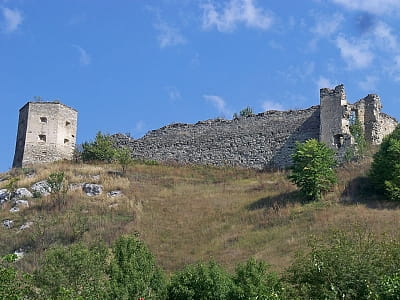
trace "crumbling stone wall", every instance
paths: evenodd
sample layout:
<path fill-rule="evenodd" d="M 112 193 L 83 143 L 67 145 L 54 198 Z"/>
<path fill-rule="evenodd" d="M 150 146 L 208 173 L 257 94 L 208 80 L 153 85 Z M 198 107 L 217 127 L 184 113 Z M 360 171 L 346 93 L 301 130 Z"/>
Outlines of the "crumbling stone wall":
<path fill-rule="evenodd" d="M 380 144 L 384 136 L 392 132 L 397 124 L 395 119 L 381 112 L 382 106 L 378 95 L 369 95 L 353 104 L 348 104 L 343 84 L 331 89 L 320 89 L 320 106 L 314 106 L 306 110 L 272 111 L 232 120 L 225 120 L 221 119 L 202 121 L 195 124 L 172 124 L 150 132 L 143 137 L 136 140 L 120 134 L 113 135 L 114 142 L 118 146 L 127 146 L 132 149 L 134 158 L 154 160 L 164 162 L 172 161 L 184 164 L 203 164 L 221 166 L 227 165 L 260 169 L 271 168 L 285 168 L 291 164 L 291 155 L 294 150 L 296 142 L 303 142 L 308 139 L 314 138 L 324 142 L 336 151 L 338 160 L 343 159 L 348 148 L 354 145 L 355 141 L 350 132 L 350 125 L 356 118 L 360 121 L 364 129 L 366 140 L 372 144 Z"/>
<path fill-rule="evenodd" d="M 72 159 L 75 148 L 76 140 L 77 114 L 76 110 L 58 102 L 29 102 L 20 109 L 16 146 L 13 164 L 13 167 L 19 167 L 31 164 L 50 162 L 63 159 Z"/>
<path fill-rule="evenodd" d="M 147 159 L 165 162 L 177 162 L 185 164 L 203 164 L 221 166 L 227 165 L 232 166 L 249 167 L 259 169 L 285 167 L 291 164 L 290 155 L 293 151 L 296 141 L 302 142 L 308 139 L 319 137 L 319 107 L 315 106 L 304 110 L 278 111 L 271 111 L 247 117 L 231 120 L 218 119 L 203 121 L 193 124 L 173 124 L 151 131 L 142 138 L 135 140 L 120 134 L 113 136 L 115 143 L 119 146 L 128 146 L 132 148 L 134 158 L 141 159 Z"/>
<path fill-rule="evenodd" d="M 370 94 L 363 98 L 353 104 L 348 103 L 343 85 L 339 85 L 333 89 L 324 88 L 320 90 L 321 123 L 320 141 L 324 142 L 336 151 L 338 160 L 343 159 L 346 151 L 350 147 L 356 143 L 350 132 L 350 128 L 351 124 L 358 120 L 362 126 L 367 143 L 374 145 L 378 145 L 382 142 L 383 138 L 394 130 L 397 125 L 397 121 L 393 118 L 381 112 L 382 106 L 379 96 L 375 94 Z"/>

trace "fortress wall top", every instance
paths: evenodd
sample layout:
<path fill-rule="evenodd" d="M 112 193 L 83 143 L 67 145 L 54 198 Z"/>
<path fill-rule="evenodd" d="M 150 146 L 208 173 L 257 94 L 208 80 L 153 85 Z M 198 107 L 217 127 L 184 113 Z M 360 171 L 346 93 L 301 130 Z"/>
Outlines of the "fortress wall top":
<path fill-rule="evenodd" d="M 272 111 L 232 120 L 224 120 L 220 119 L 204 121 L 193 124 L 172 124 L 150 132 L 140 139 L 134 140 L 122 135 L 113 135 L 115 143 L 119 146 L 131 146 L 134 158 L 143 159 L 149 159 L 166 162 L 174 162 L 194 164 L 203 164 L 221 166 L 227 165 L 232 166 L 249 167 L 259 169 L 290 166 L 290 155 L 293 151 L 296 141 L 302 142 L 308 139 L 319 137 L 319 106 L 303 110 L 279 111 Z"/>

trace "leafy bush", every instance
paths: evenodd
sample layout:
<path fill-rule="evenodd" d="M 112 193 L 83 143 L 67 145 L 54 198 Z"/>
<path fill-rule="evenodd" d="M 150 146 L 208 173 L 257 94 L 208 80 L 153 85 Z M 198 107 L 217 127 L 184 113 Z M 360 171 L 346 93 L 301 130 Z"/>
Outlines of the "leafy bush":
<path fill-rule="evenodd" d="M 101 132 L 97 132 L 94 142 L 86 142 L 82 144 L 82 150 L 81 157 L 84 162 L 91 161 L 96 161 L 113 162 L 115 154 L 115 149 L 109 135 L 102 134 Z"/>
<path fill-rule="evenodd" d="M 32 292 L 30 278 L 27 274 L 20 274 L 14 266 L 13 264 L 16 259 L 16 254 L 11 254 L 0 258 L 0 299 L 18 300 L 27 299 L 27 297 L 32 295 Z"/>
<path fill-rule="evenodd" d="M 166 281 L 163 272 L 157 267 L 153 256 L 146 246 L 134 236 L 121 236 L 115 243 L 112 250 L 113 256 L 108 272 L 110 279 L 111 292 L 110 299 L 121 299 L 123 300 L 145 298 L 146 300 L 157 299 L 164 299 L 166 290 Z"/>
<path fill-rule="evenodd" d="M 230 299 L 229 294 L 232 287 L 232 280 L 227 272 L 214 262 L 210 262 L 206 264 L 189 265 L 181 271 L 174 274 L 171 279 L 171 282 L 168 289 L 168 299 L 173 300 L 219 300 Z"/>
<path fill-rule="evenodd" d="M 325 144 L 314 139 L 310 139 L 303 143 L 296 143 L 296 150 L 292 156 L 293 164 L 291 168 L 292 172 L 289 176 L 289 179 L 298 186 L 304 195 L 311 200 L 319 200 L 321 197 L 323 192 L 327 191 L 336 183 L 337 179 L 334 167 L 336 166 L 336 162 L 334 158 L 334 151 L 326 146 Z"/>
<path fill-rule="evenodd" d="M 238 265 L 236 269 L 236 273 L 233 279 L 234 286 L 231 291 L 229 299 L 234 300 L 249 300 L 264 299 L 277 300 L 281 299 L 279 295 L 281 289 L 278 276 L 276 274 L 268 272 L 268 266 L 263 262 L 259 262 L 254 259 L 249 259 L 246 263 Z"/>
<path fill-rule="evenodd" d="M 46 251 L 40 267 L 34 274 L 34 278 L 36 285 L 40 288 L 41 299 L 57 299 L 61 300 L 68 299 L 108 299 L 108 282 L 106 274 L 107 258 L 108 251 L 104 246 L 100 245 L 89 248 L 80 244 L 76 244 L 68 247 L 57 247 Z"/>
<path fill-rule="evenodd" d="M 115 150 L 115 158 L 116 160 L 120 165 L 122 169 L 122 173 L 125 174 L 128 166 L 133 163 L 132 154 L 132 153 L 131 149 L 127 147 L 123 147 Z"/>
<path fill-rule="evenodd" d="M 381 193 L 386 195 L 389 200 L 400 201 L 400 125 L 398 125 L 394 131 L 384 139 L 378 152 L 374 155 L 374 159 L 371 168 L 369 176 L 374 185 L 374 187 L 378 193 Z"/>
<path fill-rule="evenodd" d="M 356 119 L 353 124 L 350 125 L 349 129 L 354 139 L 355 143 L 355 149 L 353 149 L 353 154 L 358 156 L 360 157 L 364 156 L 365 153 L 367 149 L 367 143 L 365 137 L 364 131 L 361 122 L 357 119 Z"/>
<path fill-rule="evenodd" d="M 390 292 L 390 287 L 394 287 L 398 290 L 396 277 L 400 264 L 400 250 L 398 242 L 392 241 L 383 241 L 364 230 L 356 229 L 349 234 L 341 231 L 332 232 L 326 239 L 313 240 L 310 245 L 311 251 L 307 254 L 299 256 L 287 272 L 287 279 L 295 288 L 300 299 L 399 299 L 397 298 L 375 298 L 371 295 L 383 295 Z"/>

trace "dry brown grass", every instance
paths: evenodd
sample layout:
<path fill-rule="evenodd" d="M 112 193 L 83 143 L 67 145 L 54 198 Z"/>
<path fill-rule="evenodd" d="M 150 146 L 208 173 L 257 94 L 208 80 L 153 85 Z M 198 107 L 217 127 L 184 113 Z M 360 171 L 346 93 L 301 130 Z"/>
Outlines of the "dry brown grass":
<path fill-rule="evenodd" d="M 120 189 L 125 195 L 118 198 L 110 198 L 105 195 L 90 198 L 79 191 L 69 191 L 66 196 L 66 204 L 60 207 L 54 204 L 55 199 L 50 196 L 32 200 L 31 207 L 16 214 L 10 214 L 8 204 L 0 211 L 1 220 L 9 218 L 15 220 L 16 226 L 12 229 L 0 228 L 0 251 L 4 254 L 20 247 L 28 248 L 30 253 L 21 263 L 25 269 L 34 268 L 38 257 L 43 250 L 54 244 L 65 244 L 81 241 L 88 243 L 101 240 L 109 244 L 122 233 L 139 232 L 162 266 L 168 271 L 174 271 L 189 263 L 213 259 L 230 269 L 238 262 L 253 256 L 266 261 L 276 270 L 282 270 L 289 265 L 296 252 L 305 249 L 309 235 L 323 235 L 334 226 L 352 231 L 352 226 L 363 225 L 378 233 L 387 232 L 398 234 L 400 216 L 397 206 L 368 195 L 368 183 L 365 178 L 371 161 L 367 160 L 361 163 L 347 165 L 338 170 L 340 180 L 334 190 L 326 196 L 324 201 L 312 203 L 303 203 L 294 186 L 288 181 L 286 172 L 265 173 L 249 170 L 195 166 L 177 166 L 137 164 L 130 166 L 125 177 L 118 176 L 118 165 L 95 165 L 56 163 L 36 168 L 36 177 L 30 178 L 20 174 L 19 186 L 26 186 L 43 179 L 53 172 L 64 171 L 69 182 L 96 182 L 104 185 L 105 191 Z M 19 231 L 17 227 L 27 221 L 34 221 L 36 225 L 25 231 Z M 0 186 L 7 185 L 5 180 Z"/>

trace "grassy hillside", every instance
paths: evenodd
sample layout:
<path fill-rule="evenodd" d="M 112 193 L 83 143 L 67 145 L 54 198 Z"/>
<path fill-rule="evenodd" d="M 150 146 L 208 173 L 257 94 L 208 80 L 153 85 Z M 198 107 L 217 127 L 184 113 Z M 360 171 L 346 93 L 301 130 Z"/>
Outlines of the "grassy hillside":
<path fill-rule="evenodd" d="M 36 167 L 33 177 L 28 170 L 15 171 L 0 175 L 0 188 L 4 188 L 12 177 L 19 177 L 18 187 L 29 187 L 34 183 L 47 178 L 51 173 L 63 171 L 69 183 L 99 183 L 105 187 L 102 195 L 92 197 L 86 196 L 80 189 L 67 191 L 64 204 L 56 205 L 55 199 L 51 196 L 31 199 L 29 207 L 15 213 L 9 212 L 10 203 L 6 203 L 0 211 L 0 220 L 14 219 L 14 228 L 0 227 L 0 255 L 10 253 L 19 248 L 25 249 L 28 253 L 18 263 L 24 269 L 30 271 L 36 267 L 38 259 L 44 250 L 55 244 L 68 244 L 80 241 L 87 243 L 102 240 L 109 244 L 123 233 L 138 232 L 155 255 L 160 265 L 170 272 L 181 268 L 188 263 L 213 259 L 230 269 L 238 262 L 253 256 L 266 261 L 278 272 L 289 265 L 297 251 L 305 249 L 310 235 L 323 235 L 332 228 L 351 230 L 356 226 L 364 226 L 377 233 L 386 232 L 397 235 L 400 227 L 400 215 L 397 205 L 376 199 L 368 195 L 368 181 L 364 178 L 371 162 L 367 160 L 360 163 L 349 164 L 339 169 L 339 185 L 321 202 L 303 203 L 294 186 L 287 179 L 286 172 L 259 172 L 252 170 L 195 166 L 173 166 L 136 163 L 129 168 L 125 176 L 120 176 L 118 165 L 104 164 L 95 165 L 67 163 L 57 163 Z M 121 190 L 124 196 L 111 198 L 105 194 L 112 190 Z M 30 221 L 34 223 L 29 229 L 19 230 L 20 226 Z"/>

